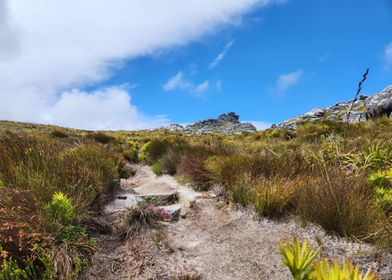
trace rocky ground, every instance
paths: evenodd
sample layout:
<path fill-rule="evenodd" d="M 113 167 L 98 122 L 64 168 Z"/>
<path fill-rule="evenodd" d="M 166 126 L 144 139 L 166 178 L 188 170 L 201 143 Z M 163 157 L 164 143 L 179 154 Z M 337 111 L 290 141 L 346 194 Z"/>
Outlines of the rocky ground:
<path fill-rule="evenodd" d="M 139 236 L 127 241 L 120 240 L 115 230 L 112 234 L 98 236 L 98 251 L 94 257 L 92 266 L 86 275 L 86 279 L 255 279 L 290 279 L 289 270 L 281 264 L 281 257 L 278 251 L 278 241 L 296 238 L 307 238 L 314 246 L 321 246 L 321 256 L 329 258 L 349 258 L 366 268 L 371 267 L 385 279 L 392 279 L 392 252 L 378 252 L 372 245 L 349 242 L 343 239 L 327 235 L 323 230 L 313 224 L 303 227 L 292 218 L 278 221 L 266 219 L 259 219 L 250 209 L 238 209 L 225 200 L 218 189 L 207 193 L 196 193 L 187 187 L 177 184 L 171 176 L 156 177 L 147 167 L 136 166 L 136 175 L 122 182 L 122 188 L 119 193 L 119 197 L 130 196 L 159 195 L 177 192 L 179 198 L 175 205 L 180 205 L 181 211 L 179 220 L 166 223 L 157 229 L 152 229 Z M 122 207 L 116 200 L 109 204 L 104 219 L 115 228 L 118 223 L 118 215 L 127 205 L 122 200 Z"/>

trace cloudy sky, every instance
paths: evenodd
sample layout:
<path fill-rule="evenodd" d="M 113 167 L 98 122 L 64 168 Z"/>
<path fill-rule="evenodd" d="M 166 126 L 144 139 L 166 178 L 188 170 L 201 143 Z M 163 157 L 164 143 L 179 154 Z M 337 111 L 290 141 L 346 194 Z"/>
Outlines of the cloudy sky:
<path fill-rule="evenodd" d="M 331 105 L 339 101 L 349 100 L 355 92 L 357 83 L 366 67 L 370 67 L 369 78 L 364 87 L 364 93 L 371 94 L 392 83 L 392 6 L 390 0 L 335 0 L 325 1 L 303 0 L 94 0 L 0 0 L 0 119 L 54 124 L 85 129 L 136 129 L 156 127 L 171 123 L 189 123 L 230 111 L 238 112 L 242 120 L 252 121 L 261 128 L 317 107 Z"/>

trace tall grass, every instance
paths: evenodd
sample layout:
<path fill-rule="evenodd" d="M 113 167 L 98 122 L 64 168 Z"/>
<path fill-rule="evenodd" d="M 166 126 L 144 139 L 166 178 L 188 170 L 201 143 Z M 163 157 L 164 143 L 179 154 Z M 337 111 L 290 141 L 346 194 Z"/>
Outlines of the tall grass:
<path fill-rule="evenodd" d="M 119 170 L 125 177 L 127 172 L 123 162 L 118 160 L 113 151 L 123 155 L 127 160 L 159 166 L 161 173 L 177 174 L 187 179 L 196 189 L 204 191 L 216 185 L 222 185 L 227 198 L 244 206 L 252 206 L 260 215 L 275 218 L 294 214 L 305 222 L 310 221 L 318 224 L 328 231 L 342 236 L 353 237 L 388 247 L 392 247 L 392 217 L 390 209 L 390 197 L 392 183 L 386 174 L 392 166 L 392 121 L 384 117 L 369 122 L 350 124 L 327 121 L 301 125 L 296 132 L 274 129 L 256 133 L 231 136 L 201 136 L 161 132 L 127 132 L 109 133 L 109 137 L 82 132 L 64 131 L 69 137 L 54 133 L 34 133 L 35 137 L 11 135 L 0 137 L 0 252 L 4 257 L 0 258 L 0 264 L 5 261 L 9 268 L 17 265 L 26 269 L 32 262 L 40 274 L 54 272 L 58 277 L 78 274 L 87 264 L 94 245 L 85 228 L 90 216 L 98 211 L 111 192 Z M 46 209 L 53 202 L 54 193 L 61 193 L 69 199 L 74 214 L 71 223 L 55 227 Z M 84 139 L 74 144 L 76 137 Z"/>
<path fill-rule="evenodd" d="M 54 270 L 58 278 L 76 277 L 86 265 L 93 251 L 93 241 L 87 234 L 82 224 L 91 216 L 96 214 L 118 177 L 117 172 L 118 158 L 106 148 L 97 144 L 90 144 L 70 145 L 49 137 L 35 137 L 11 135 L 0 137 L 0 235 L 0 244 L 2 253 L 0 257 L 0 263 L 15 262 L 21 270 L 26 269 L 29 263 L 29 270 L 33 270 L 38 275 L 43 275 L 45 271 Z M 69 200 L 68 204 L 72 209 L 69 220 L 53 220 L 53 215 L 48 213 L 48 208 L 56 192 Z M 37 257 L 44 252 L 49 263 L 44 263 Z"/>
<path fill-rule="evenodd" d="M 373 242 L 380 242 L 387 246 L 391 246 L 391 217 L 387 199 L 376 198 L 377 191 L 389 194 L 390 185 L 386 184 L 378 189 L 370 184 L 368 177 L 379 170 L 385 170 L 391 167 L 391 122 L 380 119 L 370 123 L 349 125 L 330 122 L 315 123 L 298 130 L 296 136 L 291 139 L 271 137 L 266 132 L 253 136 L 245 135 L 234 137 L 216 137 L 212 141 L 211 136 L 188 139 L 189 148 L 184 149 L 182 159 L 176 170 L 200 189 L 205 190 L 216 184 L 223 186 L 227 197 L 234 202 L 245 206 L 252 205 L 260 215 L 271 217 L 280 217 L 286 215 L 297 215 L 304 221 L 310 221 L 318 224 L 328 231 L 346 237 L 353 237 Z M 310 129 L 312 132 L 309 137 L 305 135 Z M 348 126 L 346 140 L 343 136 Z M 374 127 L 377 131 L 371 131 Z M 383 126 L 379 125 L 386 122 Z"/>
<path fill-rule="evenodd" d="M 337 233 L 347 237 L 354 236 L 360 238 L 372 231 L 375 224 L 379 217 L 379 212 L 373 200 L 374 195 L 372 187 L 367 184 L 366 179 L 359 175 L 348 175 L 338 169 L 331 169 L 320 175 L 308 177 L 303 187 L 298 189 L 295 198 L 295 205 L 296 213 L 305 221 L 311 221 L 319 224 L 328 231 Z"/>

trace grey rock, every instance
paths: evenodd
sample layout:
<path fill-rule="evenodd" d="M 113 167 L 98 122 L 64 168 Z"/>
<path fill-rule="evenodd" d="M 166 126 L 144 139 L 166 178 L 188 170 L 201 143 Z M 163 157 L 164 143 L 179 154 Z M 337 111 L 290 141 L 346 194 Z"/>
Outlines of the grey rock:
<path fill-rule="evenodd" d="M 170 215 L 170 220 L 175 220 L 179 218 L 182 207 L 181 204 L 175 204 L 171 205 L 157 207 L 163 209 L 164 211 Z"/>
<path fill-rule="evenodd" d="M 337 120 L 337 116 L 334 114 L 332 114 L 326 117 L 326 119 L 330 121 L 334 121 Z"/>
<path fill-rule="evenodd" d="M 368 98 L 365 101 L 368 111 L 369 116 L 373 117 L 383 115 L 387 115 L 389 116 L 392 112 L 392 86 L 386 87 L 383 91 Z"/>
<path fill-rule="evenodd" d="M 365 112 L 351 112 L 350 114 L 346 113 L 342 118 L 343 123 L 344 122 L 348 122 L 347 121 L 352 123 L 357 122 L 359 122 L 367 120 L 367 113 Z"/>
<path fill-rule="evenodd" d="M 183 131 L 184 129 L 185 128 L 181 125 L 177 124 L 171 124 L 168 126 L 164 128 L 170 131 Z"/>
<path fill-rule="evenodd" d="M 198 134 L 216 134 L 214 133 L 223 134 L 240 134 L 244 132 L 255 132 L 256 130 L 255 126 L 250 123 L 243 123 L 239 121 L 239 116 L 233 112 L 228 113 L 219 115 L 216 119 L 209 119 L 200 121 L 195 123 L 191 125 L 183 126 L 177 124 L 173 124 L 165 128 L 170 131 L 178 131 L 187 133 Z"/>
<path fill-rule="evenodd" d="M 224 122 L 239 123 L 240 123 L 239 120 L 239 115 L 238 115 L 234 112 L 230 112 L 226 114 L 221 114 L 217 119 Z"/>
<path fill-rule="evenodd" d="M 382 92 L 369 96 L 365 96 L 361 95 L 358 100 L 346 102 L 341 102 L 326 108 L 317 108 L 307 113 L 287 120 L 273 127 L 291 130 L 296 130 L 301 123 L 313 122 L 323 120 L 350 122 L 350 123 L 366 121 L 371 118 L 386 115 L 392 118 L 392 86 L 388 86 Z"/>

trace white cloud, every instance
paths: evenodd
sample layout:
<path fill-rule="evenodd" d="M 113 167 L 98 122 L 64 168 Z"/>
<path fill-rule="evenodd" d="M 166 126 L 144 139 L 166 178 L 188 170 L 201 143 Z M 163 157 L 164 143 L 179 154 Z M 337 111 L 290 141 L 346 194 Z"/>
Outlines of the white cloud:
<path fill-rule="evenodd" d="M 384 56 L 385 60 L 387 63 L 388 64 L 392 64 L 392 41 L 386 48 L 384 52 Z"/>
<path fill-rule="evenodd" d="M 285 74 L 280 75 L 277 80 L 276 85 L 276 91 L 279 93 L 283 93 L 287 91 L 292 87 L 299 83 L 304 74 L 305 73 L 301 70 L 299 70 Z"/>
<path fill-rule="evenodd" d="M 47 122 L 84 128 L 107 127 L 137 128 L 143 125 L 148 125 L 151 120 L 142 116 L 124 95 L 129 93 L 123 89 L 86 92 L 80 88 L 108 79 L 124 60 L 146 55 L 153 55 L 171 47 L 182 46 L 214 32 L 222 27 L 238 23 L 244 14 L 257 6 L 261 7 L 279 0 L 191 0 L 187 1 L 179 0 L 156 1 L 152 0 L 114 0 L 110 1 L 98 0 L 70 0 L 64 1 L 42 0 L 31 1 L 19 0 L 0 0 L 0 118 L 4 119 L 37 122 Z M 95 104 L 99 110 L 86 105 Z M 124 104 L 118 107 L 120 98 Z M 151 123 L 156 122 L 154 117 Z"/>
<path fill-rule="evenodd" d="M 195 92 L 199 93 L 204 92 L 209 88 L 209 82 L 208 80 L 200 84 L 195 88 Z"/>
<path fill-rule="evenodd" d="M 139 112 L 135 106 L 131 104 L 131 98 L 127 91 L 120 87 L 113 87 L 96 91 L 90 93 L 81 91 L 77 89 L 63 92 L 58 100 L 51 108 L 47 116 L 48 122 L 53 122 L 57 124 L 65 126 L 78 127 L 88 129 L 143 129 L 161 126 L 170 123 L 167 119 L 160 116 L 152 118 L 144 116 Z"/>
<path fill-rule="evenodd" d="M 219 65 L 221 62 L 225 57 L 229 50 L 232 46 L 234 44 L 234 40 L 231 40 L 226 44 L 224 48 L 215 58 L 211 63 L 209 66 L 210 69 L 212 69 Z"/>
<path fill-rule="evenodd" d="M 130 95 L 124 86 L 118 87 L 111 87 L 91 92 L 82 91 L 78 89 L 74 89 L 60 92 L 58 96 L 51 103 L 44 99 L 36 99 L 41 94 L 33 89 L 29 89 L 21 94 L 25 102 L 19 102 L 10 98 L 0 104 L 0 119 L 11 119 L 19 121 L 30 121 L 31 116 L 35 117 L 42 123 L 47 123 L 70 127 L 75 127 L 83 129 L 97 129 L 101 130 L 110 129 L 142 129 L 156 127 L 168 124 L 169 120 L 163 116 L 147 117 L 137 110 L 136 106 L 132 105 Z"/>
<path fill-rule="evenodd" d="M 115 123 L 121 123 L 123 127 L 138 127 L 140 114 L 124 95 L 122 100 L 127 108 L 121 107 L 122 114 L 110 111 L 120 94 L 109 90 L 99 91 L 106 93 L 106 99 L 96 92 L 85 92 L 79 89 L 107 79 L 120 66 L 122 61 L 145 55 L 152 55 L 171 47 L 180 46 L 199 39 L 206 34 L 210 34 L 224 26 L 236 24 L 244 14 L 257 6 L 261 7 L 279 0 L 191 0 L 187 1 L 179 0 L 156 1 L 152 0 L 114 0 L 109 2 L 102 0 L 69 0 L 65 1 L 47 0 L 26 1 L 22 0 L 1 0 L 0 8 L 0 118 L 36 122 L 48 122 L 78 127 L 96 127 L 97 123 L 108 128 Z M 70 104 L 83 104 L 83 102 L 94 102 L 106 115 L 104 120 L 96 114 L 86 115 L 80 105 L 72 108 Z M 74 115 L 84 119 L 76 122 Z M 125 116 L 125 112 L 135 112 L 129 116 Z M 73 92 L 66 90 L 76 88 Z M 127 93 L 122 89 L 122 95 Z M 108 96 L 114 94 L 113 99 Z"/>
<path fill-rule="evenodd" d="M 259 131 L 267 129 L 271 127 L 272 125 L 272 123 L 261 121 L 243 121 L 245 122 L 249 122 L 253 124 L 256 128 Z"/>
<path fill-rule="evenodd" d="M 171 91 L 176 90 L 185 91 L 193 94 L 200 97 L 200 93 L 202 93 L 209 89 L 209 81 L 207 80 L 199 84 L 195 84 L 194 82 L 187 79 L 184 75 L 182 71 L 181 71 L 171 77 L 162 87 L 165 91 Z"/>
<path fill-rule="evenodd" d="M 325 53 L 327 54 L 322 55 L 319 59 L 320 62 L 324 62 L 330 59 L 332 55 L 329 53 Z"/>
<path fill-rule="evenodd" d="M 178 90 L 193 90 L 194 88 L 194 84 L 184 78 L 184 75 L 182 71 L 180 71 L 175 75 L 170 78 L 167 82 L 167 83 L 163 85 L 163 89 L 167 91 Z"/>

